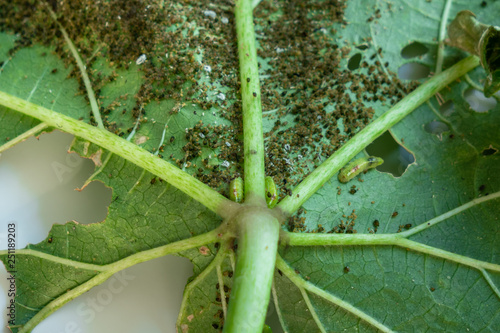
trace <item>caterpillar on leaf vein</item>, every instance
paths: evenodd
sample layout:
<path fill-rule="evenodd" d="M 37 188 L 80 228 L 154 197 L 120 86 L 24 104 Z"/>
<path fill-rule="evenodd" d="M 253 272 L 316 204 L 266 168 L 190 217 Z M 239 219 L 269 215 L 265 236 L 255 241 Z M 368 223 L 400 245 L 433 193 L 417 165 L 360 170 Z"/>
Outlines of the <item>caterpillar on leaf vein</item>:
<path fill-rule="evenodd" d="M 354 161 L 348 164 L 339 172 L 338 177 L 339 181 L 343 183 L 347 183 L 359 174 L 363 172 L 376 167 L 380 165 L 384 162 L 382 158 L 373 156 L 368 156 L 370 157 L 366 157 L 354 160 Z"/>

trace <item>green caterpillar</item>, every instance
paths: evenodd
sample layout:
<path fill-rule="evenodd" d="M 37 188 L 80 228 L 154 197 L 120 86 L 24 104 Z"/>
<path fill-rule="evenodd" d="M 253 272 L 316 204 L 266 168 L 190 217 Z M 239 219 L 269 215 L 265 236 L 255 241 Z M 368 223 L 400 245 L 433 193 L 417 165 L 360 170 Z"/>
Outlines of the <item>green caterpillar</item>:
<path fill-rule="evenodd" d="M 273 178 L 269 176 L 265 176 L 265 193 L 266 201 L 268 208 L 272 208 L 277 204 L 278 198 L 278 191 L 274 182 Z"/>
<path fill-rule="evenodd" d="M 243 187 L 243 181 L 241 177 L 237 177 L 230 182 L 229 193 L 229 198 L 233 201 L 238 203 L 242 203 L 244 194 Z"/>
<path fill-rule="evenodd" d="M 278 191 L 274 182 L 273 178 L 268 175 L 265 179 L 265 193 L 266 201 L 268 208 L 273 208 L 277 204 L 278 198 Z M 243 187 L 243 181 L 241 177 L 237 177 L 230 182 L 229 193 L 229 198 L 233 201 L 240 203 L 243 201 L 244 192 Z"/>
<path fill-rule="evenodd" d="M 346 166 L 339 172 L 338 177 L 339 181 L 343 183 L 347 183 L 348 182 L 362 172 L 376 167 L 380 165 L 384 162 L 382 158 L 373 156 L 368 156 L 370 157 L 361 158 L 354 161 L 350 163 Z"/>

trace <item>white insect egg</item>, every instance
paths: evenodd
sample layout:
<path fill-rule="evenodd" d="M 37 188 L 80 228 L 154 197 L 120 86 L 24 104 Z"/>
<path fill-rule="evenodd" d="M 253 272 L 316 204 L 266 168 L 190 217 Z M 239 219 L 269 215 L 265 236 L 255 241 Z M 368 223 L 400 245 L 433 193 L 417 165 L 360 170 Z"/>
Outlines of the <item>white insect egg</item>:
<path fill-rule="evenodd" d="M 204 134 L 200 132 L 199 135 L 200 138 L 204 139 L 205 137 L 205 135 Z"/>
<path fill-rule="evenodd" d="M 146 61 L 147 57 L 145 54 L 140 55 L 137 59 L 136 62 L 137 65 L 141 65 L 142 64 Z"/>
<path fill-rule="evenodd" d="M 224 167 L 229 168 L 230 164 L 226 159 L 225 161 L 223 161 L 221 165 Z"/>
<path fill-rule="evenodd" d="M 212 18 L 216 18 L 216 13 L 214 11 L 210 10 L 207 10 L 203 11 L 203 13 L 204 15 Z"/>
<path fill-rule="evenodd" d="M 206 72 L 210 73 L 211 71 L 211 66 L 207 65 L 204 65 L 203 68 Z"/>
<path fill-rule="evenodd" d="M 231 144 L 230 143 L 226 141 L 225 143 L 227 147 L 231 147 Z"/>
<path fill-rule="evenodd" d="M 227 24 L 229 21 L 230 20 L 226 17 L 222 17 L 221 20 L 221 21 L 223 24 Z"/>
<path fill-rule="evenodd" d="M 222 100 L 225 100 L 226 98 L 225 94 L 224 93 L 220 93 L 216 95 L 216 97 Z"/>

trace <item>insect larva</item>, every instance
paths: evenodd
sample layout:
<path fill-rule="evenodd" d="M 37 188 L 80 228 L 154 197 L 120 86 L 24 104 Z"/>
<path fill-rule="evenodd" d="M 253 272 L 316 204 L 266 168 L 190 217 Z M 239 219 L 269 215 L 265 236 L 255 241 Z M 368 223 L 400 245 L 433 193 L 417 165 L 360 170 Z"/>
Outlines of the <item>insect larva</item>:
<path fill-rule="evenodd" d="M 229 195 L 230 199 L 235 202 L 239 203 L 243 201 L 243 197 L 244 193 L 243 188 L 243 181 L 241 177 L 237 177 L 230 182 Z"/>
<path fill-rule="evenodd" d="M 339 181 L 343 183 L 347 183 L 348 182 L 359 174 L 369 169 L 374 168 L 380 165 L 384 162 L 382 158 L 373 156 L 368 156 L 370 157 L 361 158 L 354 161 L 350 163 L 346 166 L 339 172 L 338 177 Z"/>
<path fill-rule="evenodd" d="M 274 182 L 273 178 L 268 175 L 265 179 L 265 193 L 266 201 L 268 208 L 273 208 L 277 204 L 278 198 L 278 191 Z M 241 177 L 237 177 L 230 182 L 229 193 L 229 198 L 233 201 L 239 203 L 243 202 L 244 194 L 243 185 L 243 181 Z"/>
<path fill-rule="evenodd" d="M 278 198 L 278 194 L 276 186 L 272 177 L 266 175 L 265 180 L 265 193 L 266 201 L 268 208 L 272 208 L 277 204 Z"/>

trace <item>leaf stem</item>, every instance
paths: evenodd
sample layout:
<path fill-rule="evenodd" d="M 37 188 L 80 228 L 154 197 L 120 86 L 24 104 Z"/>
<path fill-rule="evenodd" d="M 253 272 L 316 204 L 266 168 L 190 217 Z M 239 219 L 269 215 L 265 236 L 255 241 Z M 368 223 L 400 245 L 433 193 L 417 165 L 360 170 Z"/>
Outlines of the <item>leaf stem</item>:
<path fill-rule="evenodd" d="M 309 233 L 305 234 L 299 233 L 288 233 L 287 238 L 287 246 L 331 246 L 340 245 L 344 246 L 361 245 L 367 246 L 376 245 L 393 245 L 418 252 L 425 253 L 435 257 L 446 259 L 461 264 L 478 269 L 482 268 L 500 272 L 500 265 L 491 263 L 485 261 L 474 259 L 469 257 L 444 250 L 407 239 L 401 233 L 397 234 L 381 234 L 377 235 L 371 234 L 315 234 Z"/>
<path fill-rule="evenodd" d="M 0 91 L 0 105 L 4 106 L 40 120 L 50 126 L 92 142 L 117 155 L 154 174 L 165 180 L 223 218 L 225 218 L 233 214 L 234 209 L 230 208 L 238 205 L 225 197 L 208 186 L 164 160 L 136 145 L 114 134 L 87 124 L 83 122 L 32 103 Z"/>
<path fill-rule="evenodd" d="M 257 208 L 237 216 L 237 222 L 239 235 L 238 242 L 237 260 L 227 318 L 224 325 L 224 333 L 258 333 L 262 332 L 269 301 L 278 244 L 279 228 L 278 220 L 272 216 L 267 208 L 261 209 Z"/>
<path fill-rule="evenodd" d="M 19 330 L 19 333 L 29 332 L 44 319 L 68 302 L 88 291 L 92 288 L 104 282 L 114 274 L 133 265 L 170 254 L 175 253 L 214 242 L 218 239 L 217 234 L 221 231 L 217 229 L 201 235 L 179 241 L 163 246 L 135 254 L 111 264 L 100 266 L 101 271 L 91 279 L 69 291 L 64 293 L 46 305 Z M 18 250 L 16 254 L 19 255 L 30 250 Z M 45 260 L 48 255 L 43 253 Z M 34 250 L 28 254 L 33 255 Z M 3 256 L 7 253 L 1 253 Z M 58 257 L 53 257 L 63 259 Z"/>
<path fill-rule="evenodd" d="M 263 138 L 262 115 L 261 97 L 258 68 L 257 55 L 255 41 L 255 34 L 253 25 L 252 4 L 251 0 L 240 0 L 236 2 L 234 13 L 235 15 L 238 43 L 238 47 L 243 115 L 244 147 L 244 173 L 245 201 L 248 203 L 254 203 L 265 207 L 264 195 L 265 191 L 264 178 L 265 173 L 264 162 L 264 143 Z"/>
<path fill-rule="evenodd" d="M 103 129 L 105 128 L 102 120 L 96 98 L 89 78 L 87 73 L 86 68 L 77 50 L 64 27 L 60 24 L 58 20 L 56 15 L 47 3 L 44 2 L 51 16 L 59 27 L 60 30 L 76 62 L 81 74 L 87 93 L 94 118 L 99 128 Z"/>
<path fill-rule="evenodd" d="M 346 311 L 368 323 L 382 332 L 393 332 L 391 329 L 381 323 L 381 322 L 370 316 L 364 311 L 343 300 L 303 279 L 301 276 L 296 273 L 294 269 L 287 264 L 279 255 L 276 261 L 276 267 L 284 274 L 302 291 L 302 289 L 315 294 L 336 305 Z"/>
<path fill-rule="evenodd" d="M 201 272 L 191 281 L 187 284 L 185 288 L 183 293 L 183 297 L 178 317 L 176 323 L 177 328 L 181 330 L 182 323 L 190 304 L 190 298 L 194 289 L 201 283 L 212 273 L 214 269 L 219 268 L 228 254 L 228 249 L 227 242 L 223 242 L 221 247 L 213 259 L 202 272 Z M 225 297 L 224 293 L 221 293 L 221 300 L 226 298 Z M 223 283 L 222 286 L 223 289 Z"/>
<path fill-rule="evenodd" d="M 440 26 L 438 42 L 437 54 L 436 61 L 435 74 L 441 73 L 442 69 L 443 60 L 444 54 L 444 40 L 446 36 L 446 28 L 448 20 L 450 10 L 452 2 L 452 0 L 446 0 L 441 19 Z"/>
<path fill-rule="evenodd" d="M 462 205 L 448 211 L 424 223 L 422 223 L 415 227 L 401 233 L 402 236 L 407 238 L 422 231 L 427 229 L 460 213 L 482 203 L 486 202 L 500 198 L 500 192 L 496 192 L 482 197 L 476 198 Z"/>
<path fill-rule="evenodd" d="M 302 204 L 336 173 L 341 168 L 378 137 L 396 124 L 436 93 L 455 80 L 479 65 L 479 59 L 475 56 L 469 56 L 445 71 L 433 77 L 423 84 L 362 130 L 338 150 L 301 182 L 293 191 L 293 195 L 285 197 L 277 206 L 286 214 L 290 215 L 299 209 Z"/>
<path fill-rule="evenodd" d="M 15 138 L 12 139 L 0 146 L 0 153 L 1 153 L 21 142 L 25 140 L 34 135 L 36 135 L 48 127 L 48 125 L 44 123 L 41 123 L 23 133 Z"/>

